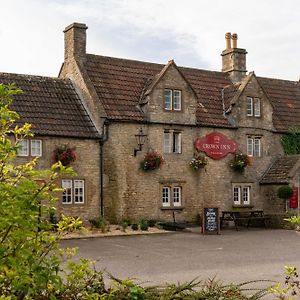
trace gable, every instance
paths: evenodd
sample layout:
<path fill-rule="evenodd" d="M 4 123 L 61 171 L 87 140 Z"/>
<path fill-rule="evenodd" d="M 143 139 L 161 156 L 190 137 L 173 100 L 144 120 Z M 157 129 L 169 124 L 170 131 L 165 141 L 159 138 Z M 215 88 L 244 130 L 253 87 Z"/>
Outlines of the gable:
<path fill-rule="evenodd" d="M 230 90 L 235 90 L 233 96 L 231 100 L 227 100 L 228 107 L 226 113 L 234 118 L 235 122 L 241 127 L 247 127 L 274 130 L 273 119 L 273 107 L 271 102 L 264 91 L 257 79 L 254 73 L 250 73 L 249 75 L 245 77 L 239 85 L 234 85 Z M 226 95 L 226 90 L 224 94 Z"/>

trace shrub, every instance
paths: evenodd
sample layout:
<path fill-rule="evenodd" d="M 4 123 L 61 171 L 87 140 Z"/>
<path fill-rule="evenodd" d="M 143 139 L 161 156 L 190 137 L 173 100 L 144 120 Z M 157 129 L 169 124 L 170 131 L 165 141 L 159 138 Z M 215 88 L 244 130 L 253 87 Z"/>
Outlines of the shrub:
<path fill-rule="evenodd" d="M 280 187 L 279 186 L 277 193 L 278 197 L 281 199 L 285 199 L 285 200 L 290 198 L 293 194 L 293 190 L 289 185 L 285 185 Z"/>
<path fill-rule="evenodd" d="M 197 213 L 194 218 L 194 224 L 197 225 L 202 225 L 202 218 L 200 214 L 198 213 Z"/>
<path fill-rule="evenodd" d="M 142 230 L 143 231 L 147 231 L 149 227 L 149 225 L 147 221 L 143 219 L 141 219 L 139 223 L 141 231 Z"/>
<path fill-rule="evenodd" d="M 128 223 L 126 221 L 122 221 L 121 224 L 122 230 L 125 232 L 128 226 Z"/>
<path fill-rule="evenodd" d="M 131 225 L 131 229 L 135 231 L 137 231 L 139 228 L 138 224 L 134 223 Z"/>
<path fill-rule="evenodd" d="M 100 216 L 94 219 L 90 219 L 89 221 L 93 229 L 94 227 L 100 229 L 102 233 L 105 233 L 109 231 L 109 223 L 104 217 Z"/>
<path fill-rule="evenodd" d="M 148 220 L 148 223 L 149 227 L 155 227 L 155 226 L 157 222 L 157 221 L 153 219 L 149 219 L 151 220 Z"/>

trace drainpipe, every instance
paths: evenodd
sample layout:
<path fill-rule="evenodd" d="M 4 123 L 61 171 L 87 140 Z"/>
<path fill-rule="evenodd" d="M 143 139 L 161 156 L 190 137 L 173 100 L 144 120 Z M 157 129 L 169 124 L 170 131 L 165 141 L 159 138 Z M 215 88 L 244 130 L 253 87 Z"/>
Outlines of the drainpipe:
<path fill-rule="evenodd" d="M 108 127 L 109 123 L 106 119 L 103 124 L 101 137 L 100 137 L 99 141 L 100 151 L 100 213 L 101 217 L 104 217 L 104 197 L 103 193 L 104 187 L 104 182 L 103 178 L 104 172 L 104 156 L 103 154 L 104 144 L 108 139 Z"/>

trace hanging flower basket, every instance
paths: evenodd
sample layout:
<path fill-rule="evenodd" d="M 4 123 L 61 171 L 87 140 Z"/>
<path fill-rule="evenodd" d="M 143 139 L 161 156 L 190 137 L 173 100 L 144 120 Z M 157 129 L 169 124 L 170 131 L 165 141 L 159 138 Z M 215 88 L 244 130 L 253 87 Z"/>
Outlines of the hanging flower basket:
<path fill-rule="evenodd" d="M 189 163 L 190 167 L 194 170 L 196 171 L 198 170 L 206 167 L 208 163 L 208 159 L 204 155 L 196 154 Z"/>
<path fill-rule="evenodd" d="M 158 153 L 154 151 L 151 151 L 147 153 L 142 161 L 141 161 L 140 165 L 142 170 L 147 171 L 154 170 L 160 168 L 164 162 L 164 158 Z"/>
<path fill-rule="evenodd" d="M 75 150 L 75 147 L 71 148 L 69 146 L 65 145 L 58 147 L 54 150 L 54 161 L 56 162 L 60 161 L 61 162 L 63 166 L 67 166 L 71 163 L 75 161 L 76 161 L 77 157 Z"/>
<path fill-rule="evenodd" d="M 230 163 L 230 167 L 235 171 L 238 172 L 243 173 L 246 167 L 250 165 L 251 165 L 251 159 L 248 155 L 240 153 L 235 155 L 233 159 Z"/>

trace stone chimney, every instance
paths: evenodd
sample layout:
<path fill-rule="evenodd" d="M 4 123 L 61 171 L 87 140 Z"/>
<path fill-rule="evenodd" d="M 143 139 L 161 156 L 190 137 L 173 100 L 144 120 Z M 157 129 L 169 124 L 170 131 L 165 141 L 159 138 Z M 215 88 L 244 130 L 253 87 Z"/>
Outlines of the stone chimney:
<path fill-rule="evenodd" d="M 65 61 L 67 61 L 73 58 L 78 61 L 84 61 L 86 57 L 86 31 L 88 27 L 85 24 L 81 23 L 73 23 L 66 27 L 64 31 L 65 55 Z"/>
<path fill-rule="evenodd" d="M 245 49 L 238 48 L 237 45 L 237 41 L 238 37 L 236 33 L 231 34 L 230 32 L 229 32 L 225 34 L 226 48 L 221 54 L 222 58 L 222 72 L 226 72 L 230 74 L 231 79 L 234 83 L 239 82 L 241 81 L 246 74 L 247 70 L 246 69 L 246 55 L 247 53 Z"/>

